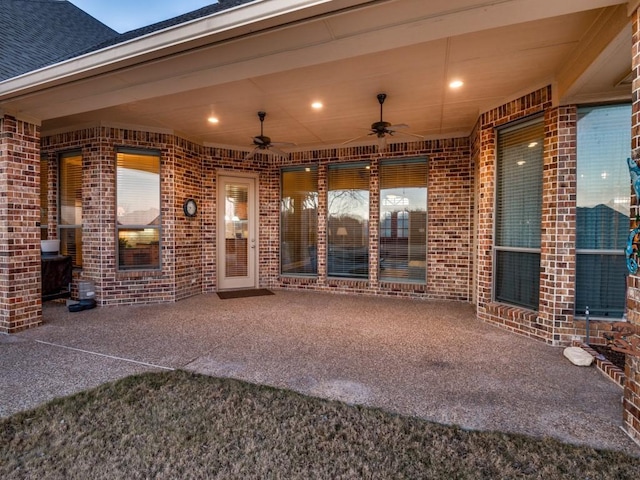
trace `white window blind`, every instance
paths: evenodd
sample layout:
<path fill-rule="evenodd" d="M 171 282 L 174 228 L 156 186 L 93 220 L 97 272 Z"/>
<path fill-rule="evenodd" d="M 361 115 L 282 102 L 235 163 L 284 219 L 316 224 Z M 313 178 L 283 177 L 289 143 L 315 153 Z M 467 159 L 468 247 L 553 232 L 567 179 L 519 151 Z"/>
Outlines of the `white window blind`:
<path fill-rule="evenodd" d="M 544 127 L 541 120 L 532 122 L 498 131 L 496 182 L 494 281 L 495 281 L 494 296 L 497 301 L 508 303 L 537 310 L 539 300 L 540 254 Z"/>
<path fill-rule="evenodd" d="M 316 167 L 302 167 L 282 170 L 281 179 L 280 223 L 281 241 L 281 274 L 317 275 L 317 242 L 318 176 Z"/>
<path fill-rule="evenodd" d="M 328 233 L 327 272 L 329 276 L 360 278 L 367 278 L 369 269 L 368 235 L 369 223 L 369 180 L 370 174 L 368 162 L 330 165 L 328 171 Z"/>
<path fill-rule="evenodd" d="M 160 231 L 161 227 L 160 198 L 160 157 L 158 152 L 127 150 L 122 150 L 117 153 L 116 181 L 117 185 L 117 201 L 116 224 L 118 244 L 118 266 L 120 270 L 143 269 L 156 269 L 160 267 Z"/>
<path fill-rule="evenodd" d="M 427 159 L 407 159 L 400 161 L 382 161 L 380 167 L 380 242 L 379 257 L 380 278 L 384 280 L 426 282 L 427 204 Z"/>
<path fill-rule="evenodd" d="M 631 106 L 627 104 L 582 108 L 578 109 L 576 232 L 576 285 L 575 310 L 577 315 L 584 315 L 588 306 L 591 316 L 607 318 L 621 318 L 624 312 L 626 301 L 626 283 L 627 271 L 624 251 L 630 227 L 629 214 L 630 182 L 627 160 L 630 156 L 631 134 Z"/>
<path fill-rule="evenodd" d="M 82 155 L 76 152 L 61 154 L 59 164 L 59 200 L 58 223 L 58 231 L 60 242 L 60 254 L 72 256 L 73 265 L 77 267 L 82 266 L 82 181 Z"/>

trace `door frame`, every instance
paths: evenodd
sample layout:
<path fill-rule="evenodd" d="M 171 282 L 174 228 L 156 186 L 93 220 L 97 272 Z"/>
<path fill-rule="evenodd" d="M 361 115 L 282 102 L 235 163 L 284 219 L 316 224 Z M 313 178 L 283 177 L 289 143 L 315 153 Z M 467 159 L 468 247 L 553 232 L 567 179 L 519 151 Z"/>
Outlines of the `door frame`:
<path fill-rule="evenodd" d="M 219 170 L 216 175 L 216 200 L 217 206 L 216 221 L 217 271 L 217 291 L 247 288 L 257 288 L 259 284 L 260 273 L 259 268 L 260 247 L 259 236 L 259 173 L 239 172 L 231 170 Z M 250 209 L 249 222 L 249 245 L 254 240 L 253 256 L 249 250 L 247 269 L 249 273 L 247 283 L 235 282 L 240 285 L 228 285 L 230 279 L 225 279 L 226 251 L 226 239 L 224 229 L 225 200 L 225 193 L 221 182 L 235 179 L 241 181 L 250 181 L 250 186 L 253 190 L 253 199 L 247 201 Z M 253 279 L 250 278 L 253 272 Z"/>

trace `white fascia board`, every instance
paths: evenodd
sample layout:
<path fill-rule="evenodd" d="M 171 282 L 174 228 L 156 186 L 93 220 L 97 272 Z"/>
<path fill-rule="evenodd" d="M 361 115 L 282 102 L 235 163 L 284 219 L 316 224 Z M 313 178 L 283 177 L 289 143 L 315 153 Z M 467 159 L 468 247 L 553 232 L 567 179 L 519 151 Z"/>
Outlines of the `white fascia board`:
<path fill-rule="evenodd" d="M 45 67 L 0 82 L 0 99 L 6 98 L 55 85 L 61 84 L 70 79 L 84 78 L 169 54 L 251 33 L 266 28 L 270 28 L 303 18 L 307 15 L 305 11 L 313 10 L 309 15 L 315 15 L 320 12 L 313 7 L 321 7 L 322 13 L 371 2 L 371 0 L 257 0 L 251 2 L 170 27 Z"/>

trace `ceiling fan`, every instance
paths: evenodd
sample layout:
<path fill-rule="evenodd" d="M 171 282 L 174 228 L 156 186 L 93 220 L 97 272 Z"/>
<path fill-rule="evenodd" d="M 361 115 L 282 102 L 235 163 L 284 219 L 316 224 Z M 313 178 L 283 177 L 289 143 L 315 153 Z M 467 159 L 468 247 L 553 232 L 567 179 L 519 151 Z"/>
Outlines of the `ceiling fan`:
<path fill-rule="evenodd" d="M 380 105 L 380 120 L 371 124 L 370 131 L 366 136 L 376 135 L 378 142 L 378 151 L 385 151 L 387 143 L 387 136 L 392 136 L 397 133 L 411 136 L 421 139 L 425 138 L 423 136 L 407 132 L 397 132 L 397 130 L 406 129 L 410 127 L 406 124 L 392 124 L 383 120 L 383 106 L 384 102 L 387 97 L 386 93 L 378 93 L 377 98 Z M 363 137 L 362 135 L 342 143 L 346 144 Z"/>
<path fill-rule="evenodd" d="M 257 151 L 263 151 L 263 153 L 281 156 L 286 158 L 287 154 L 279 149 L 280 146 L 292 146 L 296 144 L 288 142 L 272 142 L 270 137 L 263 134 L 263 125 L 266 114 L 263 110 L 257 113 L 260 120 L 260 135 L 253 137 L 253 143 L 255 147 L 245 158 L 245 160 L 251 159 Z"/>

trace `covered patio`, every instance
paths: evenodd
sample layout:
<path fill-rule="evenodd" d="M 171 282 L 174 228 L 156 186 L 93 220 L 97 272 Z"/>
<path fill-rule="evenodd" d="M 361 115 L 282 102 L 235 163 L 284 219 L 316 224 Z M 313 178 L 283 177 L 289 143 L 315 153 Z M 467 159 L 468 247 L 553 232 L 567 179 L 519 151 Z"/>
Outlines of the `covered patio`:
<path fill-rule="evenodd" d="M 11 336 L 1 336 L 0 360 L 5 369 L 0 381 L 0 414 L 4 416 L 126 375 L 165 368 L 177 368 L 295 390 L 305 394 L 369 406 L 471 429 L 492 430 L 553 437 L 566 442 L 625 451 L 638 456 L 638 446 L 621 430 L 621 387 L 592 367 L 576 367 L 562 357 L 562 349 L 511 334 L 499 328 L 477 321 L 471 306 L 466 303 L 362 297 L 276 290 L 275 295 L 240 299 L 221 300 L 214 294 L 199 295 L 171 305 L 107 307 L 70 314 L 62 304 L 50 303 L 45 306 L 46 325 Z"/>
<path fill-rule="evenodd" d="M 26 337 L 50 330 L 51 307 L 42 303 L 41 239 L 60 240 L 60 253 L 73 259 L 72 297 L 78 298 L 81 282 L 91 282 L 99 309 L 85 316 L 102 316 L 101 308 L 126 305 L 166 312 L 180 329 L 180 309 L 222 290 L 253 288 L 349 294 L 355 303 L 375 297 L 404 298 L 410 311 L 415 300 L 460 303 L 479 320 L 556 347 L 584 338 L 589 311 L 592 338 L 610 330 L 613 319 L 639 325 L 639 277 L 624 265 L 638 259 L 640 240 L 632 235 L 626 254 L 623 245 L 638 222 L 638 194 L 630 191 L 627 168 L 640 161 L 638 101 L 639 2 L 523 0 L 490 1 L 354 0 L 225 0 L 195 12 L 91 44 L 0 79 L 0 209 L 3 233 L 0 237 L 0 332 L 17 333 L 44 324 Z M 629 356 L 624 415 L 627 431 L 637 439 L 640 430 L 639 357 Z M 617 146 L 585 156 L 579 150 L 597 133 Z M 428 322 L 427 311 L 389 316 L 388 322 L 401 328 L 406 322 Z M 128 324 L 112 323 L 114 335 L 140 327 L 131 315 Z M 504 352 L 491 334 L 480 341 L 487 352 Z M 473 371 L 473 362 L 463 362 L 464 344 L 449 359 Z M 341 315 L 336 332 L 362 317 Z M 591 187 L 606 194 L 584 200 L 583 190 Z M 451 389 L 451 396 L 474 390 L 471 384 Z M 584 122 L 596 109 L 600 119 L 585 129 Z M 26 11 L 18 0 L 5 0 L 17 13 Z M 418 376 L 419 387 L 427 390 L 431 378 Z M 42 1 L 40 6 L 65 7 L 66 2 Z M 513 376 L 495 380 L 507 389 Z M 450 333 L 438 330 L 436 343 Z M 422 360 L 439 363 L 425 353 Z"/>

